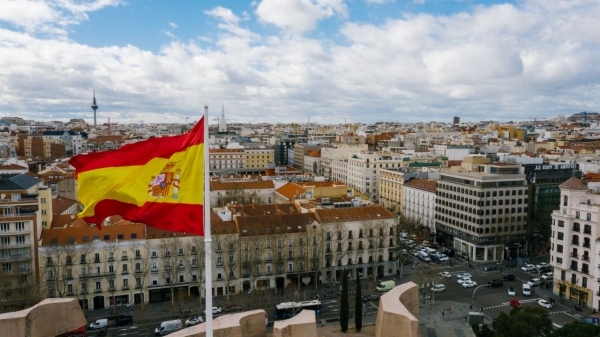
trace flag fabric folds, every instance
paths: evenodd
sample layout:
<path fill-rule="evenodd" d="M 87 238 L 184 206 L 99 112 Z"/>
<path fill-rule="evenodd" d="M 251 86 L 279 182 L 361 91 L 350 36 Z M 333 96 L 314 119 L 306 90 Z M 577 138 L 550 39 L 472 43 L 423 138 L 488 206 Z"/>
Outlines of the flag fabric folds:
<path fill-rule="evenodd" d="M 162 138 L 153 138 L 142 142 L 126 145 L 117 150 L 78 155 L 70 159 L 70 164 L 75 167 L 78 186 L 77 197 L 84 207 L 79 216 L 89 223 L 94 223 L 100 228 L 103 221 L 109 216 L 118 215 L 129 221 L 144 223 L 150 226 L 176 232 L 204 235 L 203 216 L 204 190 L 204 159 L 204 144 L 205 140 L 204 129 L 205 121 L 203 117 L 188 134 Z"/>

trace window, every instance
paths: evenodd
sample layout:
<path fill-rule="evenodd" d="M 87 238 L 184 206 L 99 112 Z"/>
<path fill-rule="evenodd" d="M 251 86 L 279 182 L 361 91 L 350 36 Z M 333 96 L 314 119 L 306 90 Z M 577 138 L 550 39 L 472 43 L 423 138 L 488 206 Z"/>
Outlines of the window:
<path fill-rule="evenodd" d="M 40 198 L 40 201 L 42 204 L 46 204 L 46 198 Z"/>
<path fill-rule="evenodd" d="M 102 282 L 98 281 L 96 282 L 95 283 L 95 289 L 97 290 L 101 290 L 101 283 Z"/>
<path fill-rule="evenodd" d="M 288 240 L 288 247 L 292 247 L 293 245 L 293 240 L 294 239 L 290 238 Z"/>
<path fill-rule="evenodd" d="M 589 213 L 586 214 L 586 219 L 587 221 L 591 221 L 591 214 Z"/>
<path fill-rule="evenodd" d="M 128 288 L 128 279 L 123 279 L 123 288 Z"/>

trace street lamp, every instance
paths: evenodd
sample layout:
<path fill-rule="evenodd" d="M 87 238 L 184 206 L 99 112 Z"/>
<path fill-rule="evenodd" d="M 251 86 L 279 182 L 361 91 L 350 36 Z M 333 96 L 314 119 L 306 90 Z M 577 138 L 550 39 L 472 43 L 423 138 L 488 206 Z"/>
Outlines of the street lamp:
<path fill-rule="evenodd" d="M 478 286 L 474 289 L 472 297 L 472 306 L 471 304 L 472 308 L 474 305 L 476 290 L 480 288 L 481 287 L 485 286 L 486 285 L 481 285 L 479 286 Z"/>

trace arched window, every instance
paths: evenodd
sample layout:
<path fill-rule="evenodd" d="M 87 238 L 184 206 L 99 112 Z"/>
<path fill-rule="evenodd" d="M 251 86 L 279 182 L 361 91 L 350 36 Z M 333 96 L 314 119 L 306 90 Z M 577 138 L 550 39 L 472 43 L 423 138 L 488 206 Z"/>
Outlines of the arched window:
<path fill-rule="evenodd" d="M 563 206 L 568 206 L 568 196 L 565 195 L 564 198 L 563 202 Z"/>

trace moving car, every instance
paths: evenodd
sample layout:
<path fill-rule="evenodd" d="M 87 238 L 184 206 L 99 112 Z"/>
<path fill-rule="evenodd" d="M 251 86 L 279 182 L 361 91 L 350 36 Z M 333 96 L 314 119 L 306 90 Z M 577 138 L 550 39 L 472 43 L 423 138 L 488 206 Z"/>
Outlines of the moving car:
<path fill-rule="evenodd" d="M 379 285 L 376 288 L 377 291 L 382 292 L 386 292 L 394 288 L 396 285 L 394 280 L 384 280 L 386 281 L 381 281 Z"/>
<path fill-rule="evenodd" d="M 364 296 L 363 299 L 364 302 L 376 301 L 379 297 L 377 294 L 369 294 L 371 295 Z"/>
<path fill-rule="evenodd" d="M 521 270 L 527 272 L 527 271 L 531 271 L 536 270 L 536 267 L 534 265 L 530 264 L 526 264 L 525 266 L 521 267 Z"/>
<path fill-rule="evenodd" d="M 469 273 L 462 273 L 455 275 L 458 276 L 456 277 L 460 279 L 461 278 L 470 278 L 473 276 Z"/>
<path fill-rule="evenodd" d="M 443 271 L 445 272 L 441 272 L 439 275 L 442 277 L 447 278 L 451 278 L 451 274 L 449 272 Z"/>
<path fill-rule="evenodd" d="M 462 285 L 464 283 L 468 281 L 472 281 L 471 280 L 470 278 L 461 278 L 459 279 L 458 279 L 457 283 Z"/>
<path fill-rule="evenodd" d="M 462 282 L 462 287 L 464 288 L 468 288 L 477 286 L 477 283 L 475 281 L 469 280 L 467 281 L 463 283 Z"/>
<path fill-rule="evenodd" d="M 547 280 L 552 280 L 554 277 L 554 273 L 552 272 L 548 272 L 544 274 L 541 277 L 542 279 Z"/>
<path fill-rule="evenodd" d="M 522 286 L 522 292 L 524 296 L 531 296 L 531 288 L 529 284 L 525 283 Z"/>
<path fill-rule="evenodd" d="M 108 325 L 108 319 L 104 318 L 103 319 L 99 319 L 92 323 L 89 326 L 91 330 L 102 329 Z"/>
<path fill-rule="evenodd" d="M 222 311 L 220 307 L 212 307 L 212 313 L 214 314 L 221 313 L 221 311 Z M 205 309 L 204 313 L 206 314 L 207 311 Z"/>
<path fill-rule="evenodd" d="M 185 326 L 191 326 L 199 324 L 204 322 L 201 316 L 196 316 L 194 317 L 189 319 L 185 321 Z"/>
<path fill-rule="evenodd" d="M 127 325 L 131 325 L 133 322 L 133 317 L 131 316 L 124 316 L 115 320 L 114 323 L 115 326 Z"/>
<path fill-rule="evenodd" d="M 538 304 L 548 309 L 552 309 L 552 304 L 549 302 L 545 300 L 542 299 L 538 301 Z"/>
<path fill-rule="evenodd" d="M 160 336 L 162 336 L 170 334 L 176 331 L 181 330 L 182 326 L 182 324 L 181 320 L 177 319 L 175 320 L 165 321 L 161 323 L 159 327 L 155 328 L 155 335 Z"/>
<path fill-rule="evenodd" d="M 445 290 L 445 285 L 441 284 L 437 284 L 435 285 L 430 289 L 434 292 L 441 292 Z"/>
<path fill-rule="evenodd" d="M 508 295 L 511 296 L 516 296 L 516 293 L 514 288 L 513 287 L 509 287 L 508 290 Z"/>
<path fill-rule="evenodd" d="M 534 278 L 527 282 L 527 285 L 528 283 L 531 287 L 538 286 L 540 285 L 540 279 L 538 278 Z"/>
<path fill-rule="evenodd" d="M 510 301 L 510 306 L 515 307 L 519 309 L 523 308 L 522 307 L 521 303 L 518 300 L 514 299 Z"/>
<path fill-rule="evenodd" d="M 510 275 L 506 275 L 503 277 L 503 281 L 512 281 L 516 279 L 515 275 L 509 274 Z"/>
<path fill-rule="evenodd" d="M 502 287 L 503 285 L 503 281 L 499 279 L 495 279 L 488 282 L 487 283 L 487 287 L 492 288 L 498 287 Z"/>

